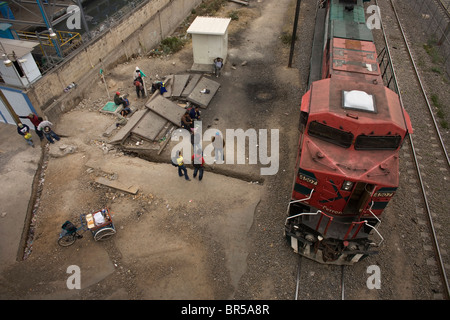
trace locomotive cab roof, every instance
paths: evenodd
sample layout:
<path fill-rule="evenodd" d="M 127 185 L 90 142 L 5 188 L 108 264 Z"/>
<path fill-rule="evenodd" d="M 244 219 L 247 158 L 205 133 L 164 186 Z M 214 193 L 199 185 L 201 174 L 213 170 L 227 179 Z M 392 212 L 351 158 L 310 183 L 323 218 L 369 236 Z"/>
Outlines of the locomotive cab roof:
<path fill-rule="evenodd" d="M 309 122 L 316 121 L 327 124 L 332 127 L 339 128 L 344 131 L 352 133 L 355 137 L 360 134 L 384 136 L 385 135 L 397 135 L 404 137 L 409 129 L 407 125 L 407 116 L 402 107 L 399 100 L 398 95 L 381 83 L 372 83 L 360 81 L 356 81 L 346 76 L 335 75 L 330 78 L 314 82 L 310 89 L 309 102 L 306 106 L 302 104 L 302 111 L 306 111 L 309 115 Z"/>

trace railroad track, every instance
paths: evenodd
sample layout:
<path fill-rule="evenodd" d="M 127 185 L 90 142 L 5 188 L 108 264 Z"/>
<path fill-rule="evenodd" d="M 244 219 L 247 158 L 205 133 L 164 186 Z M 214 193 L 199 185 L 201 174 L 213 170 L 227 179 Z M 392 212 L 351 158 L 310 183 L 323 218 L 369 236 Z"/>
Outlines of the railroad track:
<path fill-rule="evenodd" d="M 447 227 L 450 222 L 448 215 L 448 207 L 446 191 L 450 190 L 450 164 L 445 142 L 435 118 L 433 109 L 430 105 L 430 95 L 426 91 L 416 65 L 409 41 L 400 20 L 393 0 L 379 2 L 375 0 L 375 4 L 381 9 L 382 23 L 390 26 L 382 29 L 388 54 L 394 66 L 393 70 L 394 79 L 402 104 L 410 115 L 414 130 L 414 134 L 410 136 L 408 143 L 410 150 L 406 151 L 403 147 L 404 157 L 410 156 L 412 161 L 407 162 L 409 178 L 412 190 L 416 190 L 415 201 L 416 212 L 411 214 L 416 216 L 419 222 L 428 231 L 421 235 L 423 239 L 423 250 L 427 251 L 428 258 L 426 263 L 430 268 L 430 279 L 436 283 L 433 299 L 450 298 L 449 285 L 447 276 L 449 259 L 444 247 L 448 246 Z M 443 243 L 444 251 L 440 245 Z"/>
<path fill-rule="evenodd" d="M 443 10 L 449 20 L 450 18 L 450 0 L 436 0 L 441 9 Z"/>
<path fill-rule="evenodd" d="M 323 265 L 303 257 L 299 255 L 296 278 L 295 300 L 345 300 L 345 288 L 344 284 L 345 280 L 345 270 L 346 266 L 328 265 Z"/>

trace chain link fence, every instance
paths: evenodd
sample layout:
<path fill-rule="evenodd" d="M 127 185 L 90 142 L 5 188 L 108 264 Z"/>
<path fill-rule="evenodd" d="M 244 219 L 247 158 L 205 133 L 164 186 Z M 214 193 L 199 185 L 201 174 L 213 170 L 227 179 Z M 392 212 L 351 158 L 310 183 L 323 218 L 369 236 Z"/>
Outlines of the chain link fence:
<path fill-rule="evenodd" d="M 410 5 L 411 11 L 416 14 L 420 14 L 422 19 L 427 23 L 422 25 L 427 36 L 428 36 L 432 39 L 428 45 L 430 55 L 432 56 L 433 62 L 440 63 L 444 66 L 447 77 L 450 77 L 450 12 L 449 14 L 450 6 L 450 0 L 411 0 Z"/>

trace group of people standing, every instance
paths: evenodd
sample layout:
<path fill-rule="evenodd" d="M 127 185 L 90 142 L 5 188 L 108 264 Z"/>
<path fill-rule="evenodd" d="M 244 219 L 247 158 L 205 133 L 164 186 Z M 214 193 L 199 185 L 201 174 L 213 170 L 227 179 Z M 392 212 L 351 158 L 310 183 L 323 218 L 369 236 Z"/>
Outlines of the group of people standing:
<path fill-rule="evenodd" d="M 52 128 L 53 124 L 49 121 L 42 118 L 33 113 L 28 114 L 30 115 L 24 116 L 19 116 L 19 118 L 24 119 L 29 119 L 34 126 L 34 129 L 41 142 L 45 138 L 51 143 L 53 144 L 55 140 L 59 141 L 60 139 L 59 135 L 54 132 Z M 27 143 L 33 147 L 35 147 L 30 130 L 29 126 L 19 121 L 17 125 L 17 130 L 18 134 L 24 137 Z"/>

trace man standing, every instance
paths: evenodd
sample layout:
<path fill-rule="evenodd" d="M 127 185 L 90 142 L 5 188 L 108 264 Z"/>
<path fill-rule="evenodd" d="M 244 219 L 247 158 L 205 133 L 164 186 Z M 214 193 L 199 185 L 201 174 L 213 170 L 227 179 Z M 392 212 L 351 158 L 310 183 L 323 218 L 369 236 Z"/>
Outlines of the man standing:
<path fill-rule="evenodd" d="M 19 123 L 17 125 L 17 132 L 25 138 L 26 142 L 34 148 L 35 147 L 31 137 L 30 129 L 28 128 L 30 127 L 25 124 Z"/>
<path fill-rule="evenodd" d="M 54 142 L 53 138 L 57 140 L 58 142 L 60 139 L 60 138 L 52 129 L 53 124 L 49 121 L 45 120 L 39 124 L 38 129 L 39 130 L 44 133 L 45 136 L 48 141 L 53 144 Z"/>
<path fill-rule="evenodd" d="M 200 150 L 192 155 L 192 161 L 194 169 L 193 177 L 196 178 L 197 174 L 198 172 L 199 174 L 199 181 L 201 181 L 203 177 L 204 168 L 204 164 L 205 162 L 201 152 Z"/>
<path fill-rule="evenodd" d="M 43 133 L 37 129 L 38 126 L 41 121 L 39 117 L 36 115 L 32 113 L 31 113 L 27 116 L 19 116 L 19 118 L 26 119 L 28 119 L 33 123 L 35 132 L 36 132 L 42 142 L 44 135 L 43 137 Z"/>
<path fill-rule="evenodd" d="M 178 154 L 176 160 L 176 165 L 178 168 L 178 173 L 180 177 L 185 176 L 185 180 L 190 181 L 192 181 L 191 180 L 188 175 L 187 170 L 184 163 L 184 160 L 182 156 L 181 151 L 178 151 Z"/>
<path fill-rule="evenodd" d="M 142 77 L 140 75 L 136 77 L 134 81 L 134 86 L 135 84 L 136 90 L 137 98 L 140 98 L 141 94 L 143 99 L 144 97 L 145 99 L 145 93 L 143 81 Z"/>

